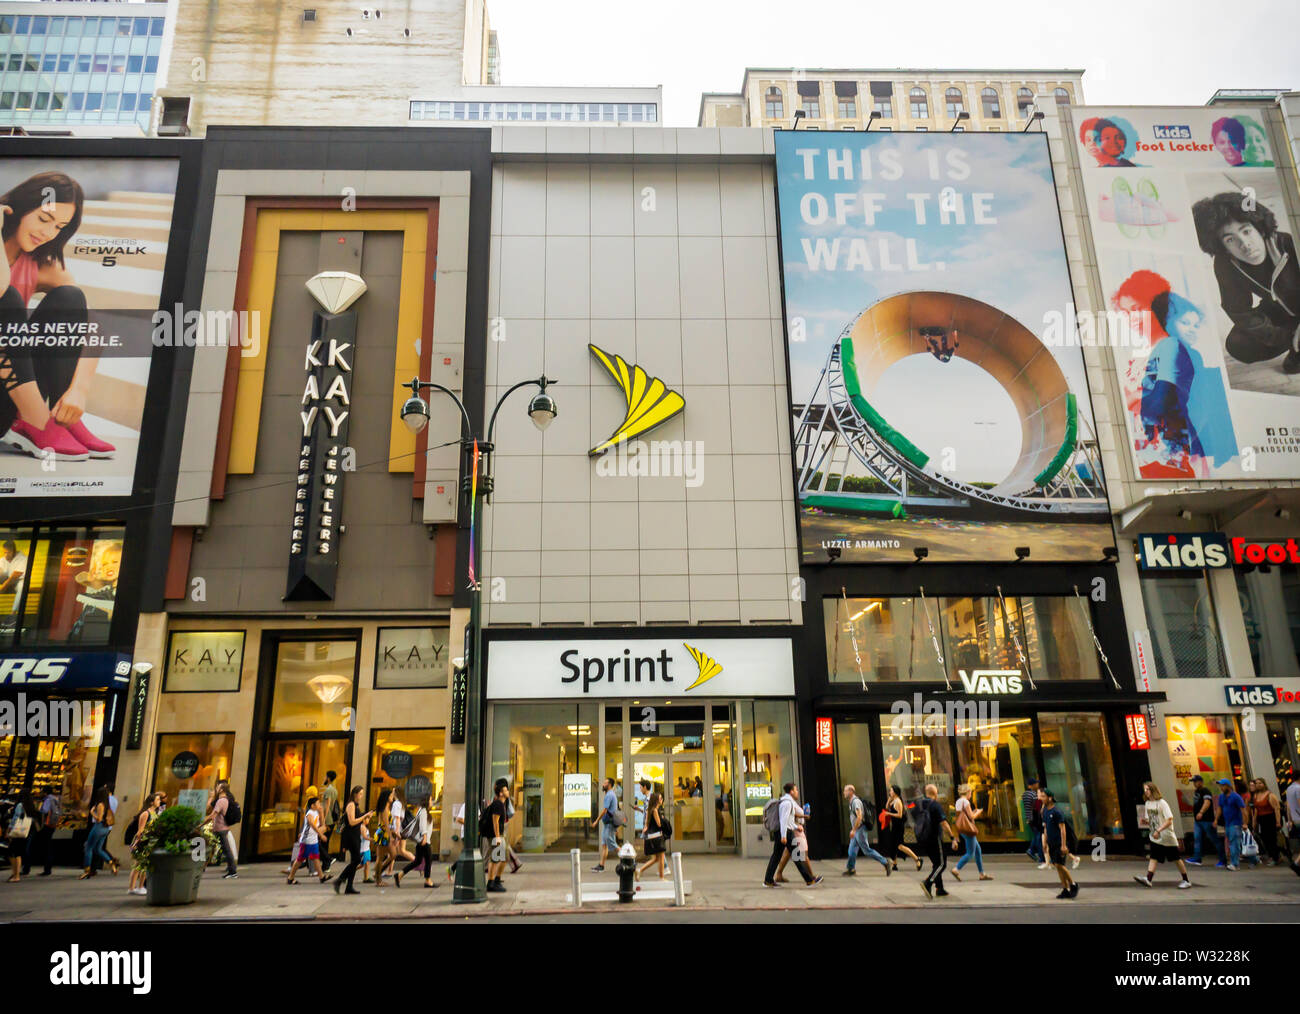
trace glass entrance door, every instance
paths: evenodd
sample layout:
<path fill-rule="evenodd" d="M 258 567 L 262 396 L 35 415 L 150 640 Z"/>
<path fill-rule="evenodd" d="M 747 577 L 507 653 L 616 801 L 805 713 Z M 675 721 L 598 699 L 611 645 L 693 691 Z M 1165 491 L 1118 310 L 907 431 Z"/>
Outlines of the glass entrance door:
<path fill-rule="evenodd" d="M 257 834 L 256 853 L 258 857 L 288 855 L 302 825 L 307 800 L 319 794 L 327 771 L 336 771 L 338 787 L 348 785 L 346 760 L 348 748 L 348 738 L 276 738 L 266 742 L 261 795 L 257 817 Z"/>
<path fill-rule="evenodd" d="M 682 852 L 712 850 L 715 846 L 715 832 L 712 821 L 706 821 L 706 768 L 703 754 L 668 754 L 666 772 L 666 789 L 669 797 L 665 802 L 665 810 L 673 824 L 673 842 L 676 849 Z"/>

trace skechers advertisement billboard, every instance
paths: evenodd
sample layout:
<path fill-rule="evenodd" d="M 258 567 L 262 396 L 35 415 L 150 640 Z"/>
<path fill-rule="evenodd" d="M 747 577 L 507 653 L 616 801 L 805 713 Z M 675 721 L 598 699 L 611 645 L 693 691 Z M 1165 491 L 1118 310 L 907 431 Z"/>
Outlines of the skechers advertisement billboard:
<path fill-rule="evenodd" d="M 1123 391 L 1129 447 L 1137 473 L 1144 479 L 1300 478 L 1300 264 L 1282 193 L 1284 185 L 1262 110 L 1246 107 L 1080 108 L 1073 110 L 1075 137 L 1107 309 L 1121 326 L 1112 327 L 1110 344 Z"/>
<path fill-rule="evenodd" d="M 829 555 L 856 562 L 1012 560 L 1028 549 L 1031 561 L 1096 561 L 1112 540 L 1081 349 L 1074 339 L 1070 278 L 1045 134 L 819 133 L 778 131 L 776 145 L 783 277 L 795 435 L 794 445 L 804 561 L 825 561 Z"/>
<path fill-rule="evenodd" d="M 5 254 L 0 269 L 0 498 L 131 496 L 154 342 L 154 316 L 159 307 L 178 173 L 177 160 L 155 158 L 0 158 L 0 210 Z"/>

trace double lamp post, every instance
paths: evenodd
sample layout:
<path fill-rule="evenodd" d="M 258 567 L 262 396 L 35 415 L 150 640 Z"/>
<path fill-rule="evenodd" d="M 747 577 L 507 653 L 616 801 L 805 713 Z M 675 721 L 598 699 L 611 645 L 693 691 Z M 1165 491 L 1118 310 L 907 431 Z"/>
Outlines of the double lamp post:
<path fill-rule="evenodd" d="M 545 390 L 553 381 L 543 374 L 540 378 L 521 381 L 509 388 L 498 400 L 490 416 L 485 442 L 474 436 L 474 425 L 461 398 L 443 385 L 415 378 L 405 385 L 413 394 L 403 405 L 400 418 L 413 433 L 419 433 L 427 427 L 430 416 L 429 404 L 420 396 L 422 390 L 437 390 L 453 398 L 462 416 L 462 448 L 461 489 L 468 501 L 470 540 L 468 568 L 470 598 L 470 617 L 466 632 L 464 657 L 458 668 L 465 674 L 465 820 L 462 832 L 462 850 L 457 864 L 453 895 L 453 903 L 483 902 L 487 899 L 483 858 L 478 846 L 478 811 L 482 787 L 482 765 L 483 755 L 481 705 L 483 689 L 481 608 L 482 594 L 479 570 L 480 541 L 475 534 L 480 498 L 489 498 L 492 491 L 491 458 L 496 417 L 507 398 L 518 389 L 533 385 L 539 389 L 529 403 L 528 415 L 539 430 L 544 431 L 557 416 L 555 401 Z"/>

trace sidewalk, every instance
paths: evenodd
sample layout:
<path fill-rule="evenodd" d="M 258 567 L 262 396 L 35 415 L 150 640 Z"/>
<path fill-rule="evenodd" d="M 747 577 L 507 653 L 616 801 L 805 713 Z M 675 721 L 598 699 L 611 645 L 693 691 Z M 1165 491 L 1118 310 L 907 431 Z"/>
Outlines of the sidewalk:
<path fill-rule="evenodd" d="M 804 888 L 792 866 L 786 872 L 794 881 L 775 890 L 761 886 L 766 861 L 725 856 L 684 855 L 684 877 L 694 885 L 686 907 L 701 911 L 944 907 L 969 909 L 975 922 L 980 908 L 1050 905 L 1073 906 L 1128 904 L 1172 906 L 1205 903 L 1240 905 L 1247 920 L 1250 906 L 1300 903 L 1300 879 L 1287 866 L 1229 871 L 1207 867 L 1189 867 L 1194 889 L 1177 890 L 1178 870 L 1168 863 L 1158 868 L 1154 889 L 1132 881 L 1146 866 L 1134 857 L 1123 857 L 1099 863 L 1085 859 L 1074 875 L 1082 888 L 1076 902 L 1056 901 L 1059 883 L 1053 870 L 1040 871 L 1025 857 L 985 857 L 986 869 L 995 879 L 980 883 L 974 864 L 967 865 L 961 882 L 944 877 L 950 897 L 928 901 L 918 884 L 923 877 L 906 861 L 887 879 L 878 863 L 859 860 L 857 877 L 842 877 L 843 859 L 814 862 L 825 882 L 814 888 Z M 417 873 L 405 878 L 403 888 L 360 885 L 361 896 L 341 896 L 300 872 L 297 886 L 287 886 L 276 862 L 244 866 L 237 880 L 222 880 L 219 867 L 208 870 L 196 904 L 171 908 L 149 906 L 143 897 L 127 895 L 127 872 L 114 877 L 106 873 L 78 882 L 78 870 L 60 869 L 48 878 L 33 876 L 17 884 L 0 884 L 0 922 L 159 919 L 302 920 L 306 919 L 435 918 L 543 914 L 575 911 L 565 899 L 570 890 L 569 856 L 528 856 L 519 874 L 504 876 L 508 893 L 490 895 L 483 905 L 453 905 L 445 864 L 437 868 L 438 889 L 425 889 Z M 595 856 L 584 853 L 583 884 L 617 889 L 613 862 L 602 875 L 591 872 Z M 671 908 L 671 899 L 634 901 L 638 909 Z M 620 907 L 617 902 L 585 903 L 582 911 L 607 911 Z"/>

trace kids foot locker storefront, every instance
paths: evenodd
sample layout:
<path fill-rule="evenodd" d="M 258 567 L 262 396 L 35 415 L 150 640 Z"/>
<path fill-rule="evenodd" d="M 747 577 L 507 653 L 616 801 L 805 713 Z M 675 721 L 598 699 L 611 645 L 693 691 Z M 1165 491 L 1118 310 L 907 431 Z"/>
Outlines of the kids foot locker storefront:
<path fill-rule="evenodd" d="M 604 636 L 597 630 L 550 633 L 540 640 L 535 631 L 488 631 L 486 656 L 485 771 L 487 791 L 498 778 L 507 778 L 517 808 L 507 836 L 517 852 L 596 851 L 601 830 L 592 826 L 601 805 L 603 779 L 611 778 L 626 820 L 621 839 L 627 841 L 643 826 L 643 806 L 650 793 L 659 793 L 674 828 L 675 847 L 685 852 L 735 852 L 756 856 L 771 850 L 760 821 L 763 806 L 787 780 L 798 780 L 795 763 L 792 639 L 748 629 L 742 636 L 699 627 Z"/>

